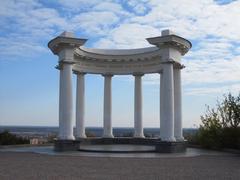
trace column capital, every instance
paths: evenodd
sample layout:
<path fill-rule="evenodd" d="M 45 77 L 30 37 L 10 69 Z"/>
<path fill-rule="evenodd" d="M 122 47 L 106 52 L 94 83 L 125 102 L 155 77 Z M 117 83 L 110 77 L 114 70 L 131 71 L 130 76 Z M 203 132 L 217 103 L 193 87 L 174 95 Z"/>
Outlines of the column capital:
<path fill-rule="evenodd" d="M 172 48 L 176 49 L 183 55 L 187 53 L 192 46 L 191 42 L 186 39 L 183 38 L 174 34 L 169 30 L 164 30 L 166 31 L 162 31 L 162 36 L 155 37 L 151 38 L 147 38 L 147 40 L 149 43 L 154 45 L 160 48 L 161 49 Z"/>
<path fill-rule="evenodd" d="M 58 55 L 57 54 L 64 49 L 71 49 L 78 48 L 78 47 L 83 45 L 87 40 L 88 39 L 82 39 L 74 37 L 74 34 L 69 32 L 63 32 L 62 34 L 53 39 L 49 41 L 48 46 L 49 48 L 53 53 L 54 54 Z"/>
<path fill-rule="evenodd" d="M 182 64 L 181 63 L 180 69 L 184 69 L 186 66 Z"/>
<path fill-rule="evenodd" d="M 62 70 L 64 64 L 74 64 L 74 62 L 64 61 L 59 61 L 58 65 L 55 66 L 56 69 L 61 70 Z"/>
<path fill-rule="evenodd" d="M 163 72 L 163 70 L 159 70 L 161 71 L 155 72 L 161 75 Z"/>
<path fill-rule="evenodd" d="M 135 72 L 131 75 L 136 76 L 143 76 L 145 74 L 140 72 L 139 72 Z"/>
<path fill-rule="evenodd" d="M 173 59 L 171 58 L 170 58 L 167 58 L 163 59 L 162 65 L 163 64 L 173 64 L 177 62 Z"/>
<path fill-rule="evenodd" d="M 105 73 L 101 75 L 104 77 L 111 77 L 115 76 L 111 73 Z"/>
<path fill-rule="evenodd" d="M 85 72 L 81 72 L 73 70 L 73 73 L 77 75 L 85 75 L 86 73 Z"/>
<path fill-rule="evenodd" d="M 181 69 L 179 70 L 186 68 L 184 67 L 187 67 L 182 64 L 178 63 L 174 63 L 174 69 Z"/>

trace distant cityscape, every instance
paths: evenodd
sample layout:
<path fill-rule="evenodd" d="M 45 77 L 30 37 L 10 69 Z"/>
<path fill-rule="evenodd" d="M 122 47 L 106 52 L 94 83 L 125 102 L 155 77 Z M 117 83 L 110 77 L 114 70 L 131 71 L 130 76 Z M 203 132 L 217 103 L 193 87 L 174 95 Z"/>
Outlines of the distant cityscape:
<path fill-rule="evenodd" d="M 6 131 L 10 133 L 14 134 L 19 137 L 25 138 L 30 140 L 30 144 L 42 144 L 52 142 L 55 137 L 56 139 L 58 132 L 58 127 L 52 127 L 32 126 L 0 126 L 0 133 Z M 134 129 L 132 128 L 113 128 L 113 133 L 115 137 L 132 137 L 133 135 Z M 101 136 L 103 132 L 103 128 L 99 127 L 87 127 L 86 130 L 86 135 L 89 137 L 101 137 Z M 144 135 L 147 137 L 155 138 L 159 137 L 160 128 L 144 128 Z M 194 128 L 184 128 L 183 131 L 184 137 L 189 136 L 195 134 L 198 130 Z"/>

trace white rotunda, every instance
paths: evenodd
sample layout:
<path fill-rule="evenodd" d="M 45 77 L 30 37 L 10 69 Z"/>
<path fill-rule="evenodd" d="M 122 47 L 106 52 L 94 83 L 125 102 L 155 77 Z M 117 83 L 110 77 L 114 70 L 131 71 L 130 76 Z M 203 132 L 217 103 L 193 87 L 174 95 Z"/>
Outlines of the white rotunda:
<path fill-rule="evenodd" d="M 184 141 L 182 133 L 182 115 L 181 80 L 181 69 L 185 67 L 181 63 L 181 59 L 188 51 L 191 47 L 191 43 L 187 40 L 174 34 L 169 30 L 163 30 L 160 37 L 147 38 L 147 40 L 153 47 L 134 49 L 119 49 L 115 50 L 109 49 L 95 49 L 83 47 L 86 39 L 76 38 L 71 32 L 64 32 L 59 36 L 51 40 L 48 44 L 48 46 L 54 54 L 58 56 L 58 64 L 57 68 L 60 72 L 59 101 L 59 129 L 58 142 L 64 146 L 77 140 L 86 138 L 85 131 L 85 74 L 97 74 L 104 76 L 103 129 L 103 138 L 114 138 L 112 131 L 112 77 L 115 75 L 131 75 L 135 77 L 134 96 L 134 138 L 144 138 L 142 120 L 142 78 L 145 74 L 154 73 L 158 73 L 160 77 L 160 142 L 180 142 Z M 74 117 L 73 110 L 72 79 L 73 73 L 77 75 L 76 114 Z M 73 134 L 74 118 L 76 119 L 76 135 Z"/>

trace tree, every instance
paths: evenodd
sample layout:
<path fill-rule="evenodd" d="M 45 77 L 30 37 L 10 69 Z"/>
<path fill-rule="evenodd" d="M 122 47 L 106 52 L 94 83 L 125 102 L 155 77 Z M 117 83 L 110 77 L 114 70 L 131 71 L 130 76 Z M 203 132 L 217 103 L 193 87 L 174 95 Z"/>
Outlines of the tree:
<path fill-rule="evenodd" d="M 203 116 L 201 116 L 202 126 L 201 124 L 199 130 L 198 135 L 197 133 L 199 143 L 204 147 L 209 148 L 220 148 L 222 143 L 221 142 L 221 138 L 219 138 L 221 135 L 222 123 L 220 122 L 219 115 L 218 111 L 211 109 L 208 107 L 207 106 L 207 111 L 205 115 Z"/>
<path fill-rule="evenodd" d="M 21 137 L 17 137 L 16 135 L 12 134 L 7 131 L 3 131 L 5 132 L 0 133 L 0 145 L 8 145 L 23 144 L 28 144 L 30 143 L 28 139 L 25 139 Z"/>
<path fill-rule="evenodd" d="M 240 122 L 240 94 L 236 97 L 234 97 L 230 92 L 228 95 L 224 95 L 224 99 L 222 103 L 218 103 L 218 110 L 220 114 L 220 117 L 219 117 L 224 127 L 231 127 L 236 128 L 239 126 Z"/>
<path fill-rule="evenodd" d="M 203 146 L 209 148 L 240 148 L 240 94 L 236 97 L 235 97 L 230 93 L 227 95 L 222 96 L 224 97 L 222 102 L 217 102 L 217 108 L 215 109 L 207 107 L 207 111 L 206 111 L 205 115 L 201 116 L 202 125 L 200 125 L 199 131 L 197 135 L 198 142 Z"/>

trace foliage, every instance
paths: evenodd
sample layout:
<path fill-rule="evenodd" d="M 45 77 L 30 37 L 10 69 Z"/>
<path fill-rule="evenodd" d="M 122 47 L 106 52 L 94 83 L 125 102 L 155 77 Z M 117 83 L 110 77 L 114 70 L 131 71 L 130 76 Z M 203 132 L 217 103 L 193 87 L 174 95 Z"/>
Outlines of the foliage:
<path fill-rule="evenodd" d="M 209 148 L 219 149 L 220 148 L 239 148 L 240 150 L 240 126 L 239 128 L 240 122 L 240 94 L 236 97 L 234 97 L 230 92 L 228 95 L 224 95 L 224 98 L 222 102 L 218 102 L 217 104 L 217 108 L 215 109 L 211 109 L 208 107 L 205 115 L 201 116 L 202 126 L 201 124 L 198 132 L 196 136 L 197 142 L 204 147 Z"/>
<path fill-rule="evenodd" d="M 240 149 L 240 127 L 235 128 L 227 127 L 225 128 L 223 128 L 221 136 L 222 140 L 222 147 L 225 148 Z"/>
<path fill-rule="evenodd" d="M 230 92 L 227 96 L 225 95 L 222 103 L 218 103 L 218 108 L 219 114 L 220 112 L 219 118 L 221 122 L 224 127 L 228 127 L 237 128 L 240 124 L 240 94 L 236 97 L 234 97 Z"/>
<path fill-rule="evenodd" d="M 25 139 L 21 137 L 17 137 L 16 135 L 12 134 L 7 131 L 3 131 L 5 132 L 0 133 L 0 145 L 9 145 L 24 144 L 28 144 L 30 143 L 28 139 Z"/>

